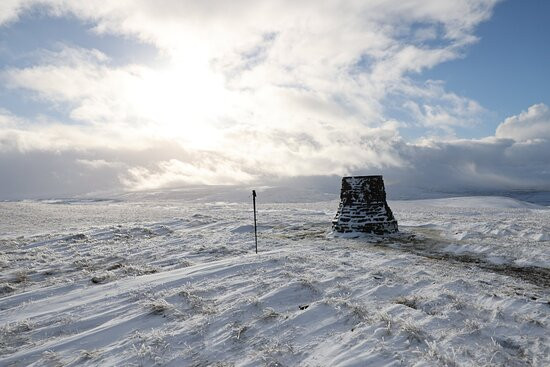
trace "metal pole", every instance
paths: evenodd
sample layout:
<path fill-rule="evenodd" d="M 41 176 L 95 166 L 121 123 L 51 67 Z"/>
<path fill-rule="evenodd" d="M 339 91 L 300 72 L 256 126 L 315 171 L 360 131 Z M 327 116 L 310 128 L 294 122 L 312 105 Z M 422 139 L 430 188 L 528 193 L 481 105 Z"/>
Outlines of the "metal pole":
<path fill-rule="evenodd" d="M 256 212 L 256 204 L 255 200 L 256 198 L 256 194 L 255 190 L 252 190 L 253 202 L 254 220 L 254 225 L 255 243 L 255 250 L 256 254 L 258 253 L 258 249 L 257 232 Z"/>

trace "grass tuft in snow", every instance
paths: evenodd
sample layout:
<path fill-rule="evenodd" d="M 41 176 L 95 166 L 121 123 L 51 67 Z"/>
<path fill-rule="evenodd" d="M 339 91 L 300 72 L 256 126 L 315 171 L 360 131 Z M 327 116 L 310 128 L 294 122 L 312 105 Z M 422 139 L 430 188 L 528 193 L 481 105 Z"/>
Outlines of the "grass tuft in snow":
<path fill-rule="evenodd" d="M 405 332 L 406 332 L 409 337 L 409 339 L 415 340 L 419 342 L 424 342 L 429 339 L 429 336 L 415 323 L 409 320 L 401 320 L 400 323 L 401 329 Z"/>
<path fill-rule="evenodd" d="M 515 317 L 516 321 L 518 321 L 522 323 L 526 323 L 537 327 L 541 327 L 543 328 L 546 326 L 544 320 L 545 320 L 544 316 L 540 316 L 535 314 L 529 313 L 531 314 L 520 314 Z"/>
<path fill-rule="evenodd" d="M 8 283 L 0 283 L 0 296 L 10 293 L 14 292 L 17 288 L 12 285 Z"/>
<path fill-rule="evenodd" d="M 273 308 L 269 307 L 268 307 L 264 309 L 264 310 L 261 318 L 264 320 L 275 319 L 281 316 L 280 313 L 276 312 Z"/>
<path fill-rule="evenodd" d="M 392 328 L 393 320 L 391 315 L 384 311 L 380 311 L 377 315 L 377 318 L 386 325 L 385 326 L 385 327 L 387 335 L 391 335 L 392 331 Z"/>
<path fill-rule="evenodd" d="M 80 353 L 80 358 L 83 360 L 93 360 L 99 358 L 101 354 L 101 350 L 97 349 L 93 349 L 95 350 L 81 350 Z"/>
<path fill-rule="evenodd" d="M 464 323 L 465 329 L 470 332 L 476 332 L 480 330 L 481 328 L 482 327 L 480 322 L 474 319 L 466 319 Z"/>
<path fill-rule="evenodd" d="M 429 358 L 438 362 L 443 366 L 454 367 L 458 367 L 461 365 L 457 361 L 457 357 L 454 349 L 451 347 L 450 353 L 445 351 L 440 350 L 440 349 L 435 341 L 425 341 L 426 345 L 427 345 L 426 354 Z"/>
<path fill-rule="evenodd" d="M 394 303 L 399 304 L 401 304 L 413 309 L 417 309 L 418 310 L 420 308 L 419 303 L 420 297 L 414 296 L 407 297 L 401 296 L 403 297 L 399 297 L 394 300 Z"/>
<path fill-rule="evenodd" d="M 263 361 L 265 366 L 285 366 L 285 364 L 281 363 L 278 358 L 291 356 L 296 354 L 296 350 L 291 344 L 284 340 L 276 339 L 270 339 L 259 347 L 262 353 L 261 357 Z"/>
<path fill-rule="evenodd" d="M 244 299 L 244 303 L 251 306 L 260 308 L 262 304 L 258 296 L 249 296 Z"/>
<path fill-rule="evenodd" d="M 312 277 L 308 276 L 305 276 L 298 279 L 298 281 L 305 287 L 310 290 L 314 293 L 317 294 L 321 293 L 321 292 L 317 287 L 315 284 L 318 282 Z"/>
<path fill-rule="evenodd" d="M 249 330 L 250 326 L 241 324 L 237 322 L 234 322 L 232 326 L 232 335 L 234 339 L 241 341 L 245 336 L 246 331 Z"/>
<path fill-rule="evenodd" d="M 95 284 L 101 284 L 106 283 L 116 278 L 116 274 L 111 271 L 106 271 L 95 275 L 91 277 L 91 282 Z"/>
<path fill-rule="evenodd" d="M 336 308 L 336 309 L 349 312 L 349 315 L 359 320 L 359 322 L 371 322 L 372 320 L 371 312 L 369 310 L 366 306 L 360 303 L 355 301 L 351 301 L 346 295 L 338 297 L 328 297 L 324 299 L 324 303 L 328 305 Z"/>
<path fill-rule="evenodd" d="M 163 365 L 165 361 L 165 356 L 170 349 L 170 344 L 165 339 L 166 334 L 158 330 L 154 330 L 154 331 L 147 333 L 138 332 L 134 333 L 134 343 L 132 344 L 132 348 L 137 358 L 140 362 L 139 365 Z"/>
<path fill-rule="evenodd" d="M 167 314 L 173 311 L 174 310 L 174 306 L 163 299 L 159 299 L 161 300 L 151 300 L 145 303 L 146 308 L 148 308 L 152 314 L 167 316 Z"/>
<path fill-rule="evenodd" d="M 48 350 L 42 353 L 42 360 L 47 363 L 43 365 L 54 367 L 61 367 L 65 365 L 62 360 L 58 353 L 54 351 Z"/>
<path fill-rule="evenodd" d="M 138 276 L 157 273 L 158 269 L 156 268 L 144 265 L 135 265 L 129 264 L 121 267 L 123 272 L 128 275 L 137 276 Z"/>
<path fill-rule="evenodd" d="M 195 292 L 192 288 L 188 288 L 183 290 L 178 293 L 181 297 L 183 297 L 186 302 L 193 311 L 198 313 L 207 314 L 215 314 L 217 311 L 215 307 L 212 303 L 207 301 L 203 298 L 195 294 Z"/>
<path fill-rule="evenodd" d="M 30 338 L 25 334 L 33 330 L 34 325 L 29 319 L 25 319 L 20 321 L 10 323 L 0 326 L 0 355 L 10 353 L 11 349 L 14 349 L 22 345 L 25 345 L 30 342 Z"/>
<path fill-rule="evenodd" d="M 17 270 L 14 274 L 13 273 L 14 277 L 12 282 L 17 284 L 26 283 L 30 280 L 30 277 L 27 271 L 25 270 Z"/>

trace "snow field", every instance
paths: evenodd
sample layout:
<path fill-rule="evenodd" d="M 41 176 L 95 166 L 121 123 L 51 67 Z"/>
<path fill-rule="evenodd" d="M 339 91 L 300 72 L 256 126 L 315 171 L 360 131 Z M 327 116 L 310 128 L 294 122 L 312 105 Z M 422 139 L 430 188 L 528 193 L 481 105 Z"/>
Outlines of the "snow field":
<path fill-rule="evenodd" d="M 329 235 L 331 218 L 337 208 L 334 202 L 305 204 L 263 204 L 260 208 L 260 255 L 254 254 L 250 211 L 237 204 L 163 204 L 150 208 L 147 204 L 105 203 L 79 204 L 1 203 L 39 217 L 49 214 L 51 233 L 39 231 L 20 237 L 19 228 L 2 228 L 0 263 L 0 365 L 132 365 L 249 366 L 322 365 L 363 366 L 412 365 L 421 366 L 448 365 L 464 366 L 493 365 L 541 366 L 549 364 L 549 289 L 532 278 L 499 271 L 511 265 L 517 268 L 548 270 L 549 240 L 530 238 L 529 234 L 546 234 L 550 210 L 539 208 L 461 208 L 418 202 L 389 202 L 405 235 L 387 240 L 333 238 Z M 456 256 L 466 253 L 478 257 L 485 268 Z M 460 230 L 468 232 L 470 237 L 453 238 Z M 100 219 L 82 220 L 90 211 Z M 492 233 L 484 227 L 509 231 Z M 133 213 L 131 218 L 119 215 L 124 212 Z"/>

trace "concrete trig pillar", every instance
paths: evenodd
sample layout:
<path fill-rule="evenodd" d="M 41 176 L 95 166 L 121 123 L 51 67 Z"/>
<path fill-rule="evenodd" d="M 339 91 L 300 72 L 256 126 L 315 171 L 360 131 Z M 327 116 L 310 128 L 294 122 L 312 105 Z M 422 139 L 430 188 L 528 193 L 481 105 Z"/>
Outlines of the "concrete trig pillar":
<path fill-rule="evenodd" d="M 398 232 L 398 226 L 393 214 L 386 201 L 386 196 L 383 179 L 381 175 L 375 176 L 361 176 L 343 177 L 340 198 L 340 204 L 336 215 L 332 222 L 332 227 L 334 232 L 345 233 L 351 233 L 356 232 L 380 235 Z"/>

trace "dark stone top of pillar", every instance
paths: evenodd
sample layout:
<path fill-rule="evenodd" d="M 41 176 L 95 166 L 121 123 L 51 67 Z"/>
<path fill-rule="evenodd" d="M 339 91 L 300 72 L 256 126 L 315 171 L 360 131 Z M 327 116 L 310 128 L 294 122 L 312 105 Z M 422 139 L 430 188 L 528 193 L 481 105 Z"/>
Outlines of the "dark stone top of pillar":
<path fill-rule="evenodd" d="M 366 175 L 364 176 L 344 176 L 343 179 L 344 180 L 351 178 L 363 179 L 368 178 L 378 178 L 382 179 L 383 176 L 381 175 Z"/>
<path fill-rule="evenodd" d="M 383 179 L 381 175 L 375 175 L 371 176 L 350 176 L 342 178 L 342 184 L 340 198 L 344 206 L 362 203 L 366 204 L 371 203 L 386 202 L 386 196 Z"/>

